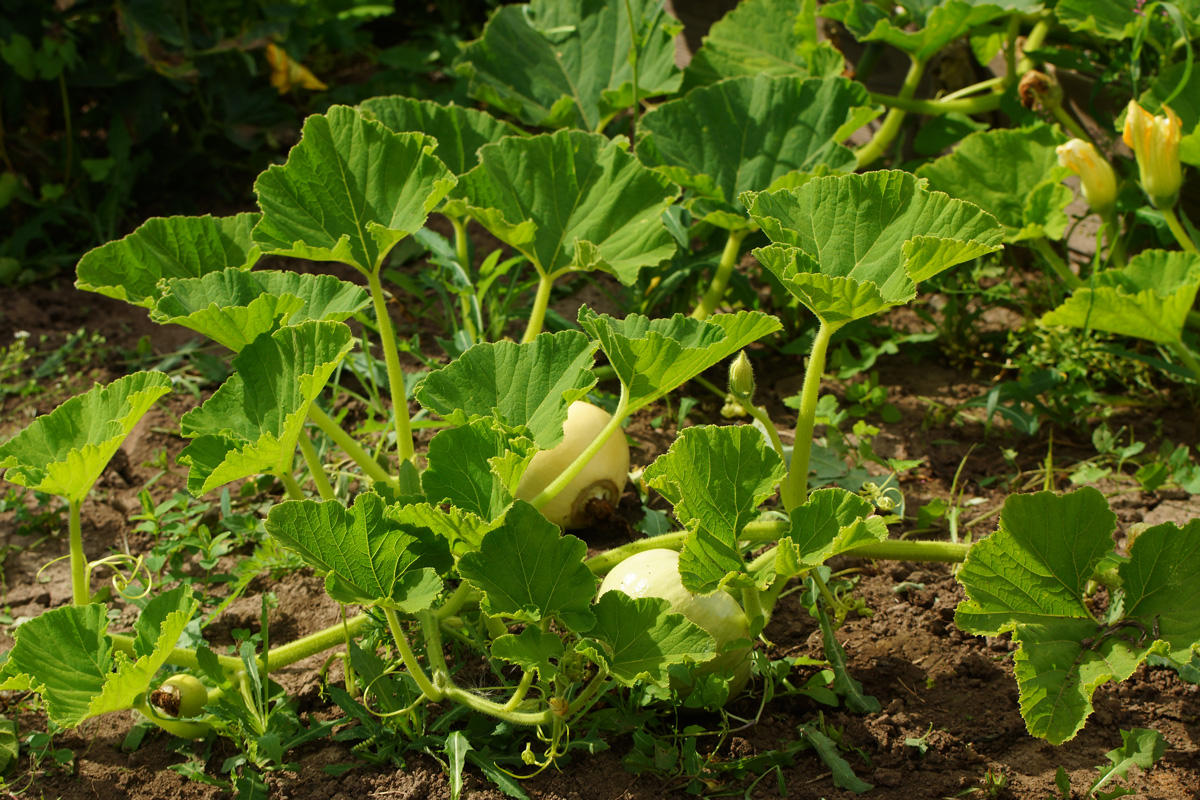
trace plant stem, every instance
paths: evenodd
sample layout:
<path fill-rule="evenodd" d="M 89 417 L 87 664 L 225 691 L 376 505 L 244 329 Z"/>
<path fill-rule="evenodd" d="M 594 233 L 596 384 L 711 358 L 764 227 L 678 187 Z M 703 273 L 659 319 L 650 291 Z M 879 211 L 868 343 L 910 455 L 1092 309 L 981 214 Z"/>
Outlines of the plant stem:
<path fill-rule="evenodd" d="M 856 151 L 858 169 L 864 169 L 869 166 L 887 151 L 898 134 L 907 111 L 893 105 L 889 110 L 885 120 L 870 141 Z M 908 73 L 896 99 L 900 101 L 910 100 L 918 87 L 925 65 L 923 61 L 913 58 Z"/>
<path fill-rule="evenodd" d="M 396 487 L 396 480 L 348 434 L 325 412 L 314 403 L 310 405 L 308 415 L 310 420 L 351 458 L 365 474 L 374 480 Z"/>
<path fill-rule="evenodd" d="M 465 222 L 461 219 L 455 216 L 446 215 L 451 223 L 455 234 L 455 254 L 460 266 L 470 274 L 471 262 L 469 252 L 469 238 L 467 234 Z"/>
<path fill-rule="evenodd" d="M 1051 268 L 1069 289 L 1074 290 L 1083 286 L 1083 282 L 1057 254 L 1043 235 L 1028 240 L 1032 247 L 1043 256 Z"/>
<path fill-rule="evenodd" d="M 146 719 L 162 729 L 175 736 L 184 739 L 202 739 L 212 732 L 212 728 L 208 723 L 191 720 L 178 720 L 165 718 L 159 714 L 144 701 L 133 705 L 132 709 L 137 711 Z"/>
<path fill-rule="evenodd" d="M 371 623 L 371 617 L 364 613 L 338 622 L 331 626 L 269 650 L 265 656 L 265 664 L 267 672 L 275 671 L 344 643 L 347 637 L 353 637 L 363 632 Z"/>
<path fill-rule="evenodd" d="M 1119 221 L 1119 216 L 1113 211 L 1105 220 L 1105 230 L 1107 242 L 1109 249 L 1109 260 L 1118 268 L 1123 268 L 1126 264 L 1124 248 L 1124 240 L 1122 236 Z"/>
<path fill-rule="evenodd" d="M 199 668 L 199 661 L 194 649 L 173 648 L 167 659 L 167 663 L 172 665 L 192 669 Z M 121 652 L 136 658 L 135 645 L 135 640 L 133 636 L 109 632 L 108 636 L 112 642 L 114 652 Z M 244 669 L 244 665 L 240 658 L 230 656 L 216 655 L 218 662 L 226 672 L 235 673 Z"/>
<path fill-rule="evenodd" d="M 409 411 L 403 373 L 399 360 L 393 327 L 386 308 L 386 303 L 378 272 L 368 273 L 369 287 L 373 302 L 389 381 L 389 386 L 393 407 L 394 426 L 397 439 L 397 452 L 401 462 L 412 461 L 415 449 L 411 431 Z M 417 487 L 403 485 L 409 482 L 405 477 L 411 473 L 401 466 L 400 473 L 401 491 L 405 493 L 417 493 Z"/>
<path fill-rule="evenodd" d="M 1050 109 L 1055 118 L 1075 137 L 1084 141 L 1096 144 L 1089 133 L 1064 109 L 1061 104 L 1050 106 Z"/>
<path fill-rule="evenodd" d="M 638 41 L 632 9 L 629 0 L 625 0 L 624 4 L 628 21 L 631 44 L 629 56 L 632 75 L 632 117 L 630 125 L 630 155 L 635 153 L 635 138 L 639 112 L 639 99 L 638 95 L 639 81 L 639 64 Z"/>
<path fill-rule="evenodd" d="M 977 115 L 997 110 L 1000 106 L 1001 94 L 990 94 L 967 98 L 943 98 L 934 100 L 906 98 L 870 92 L 872 102 L 905 112 L 910 112 L 930 116 L 937 116 L 953 113 L 960 113 L 968 115 Z"/>
<path fill-rule="evenodd" d="M 1171 232 L 1183 250 L 1190 253 L 1197 253 L 1197 247 L 1182 225 L 1173 207 L 1160 208 Z"/>
<path fill-rule="evenodd" d="M 302 489 L 291 474 L 287 472 L 279 472 L 276 476 L 281 480 L 291 500 L 304 500 L 305 496 Z"/>
<path fill-rule="evenodd" d="M 522 343 L 529 343 L 541 332 L 553 284 L 561 272 L 549 273 L 542 273 L 539 269 L 539 281 L 525 332 L 522 339 Z"/>
<path fill-rule="evenodd" d="M 610 420 L 587 447 L 572 461 L 570 465 L 529 502 L 539 510 L 557 496 L 582 470 L 600 450 L 612 435 L 619 430 L 626 417 L 629 400 L 629 389 L 623 382 L 618 404 Z"/>
<path fill-rule="evenodd" d="M 326 501 L 335 499 L 335 493 L 324 471 L 319 457 L 311 440 L 306 431 L 302 430 L 298 440 L 301 452 L 312 476 L 313 482 L 321 499 Z"/>
<path fill-rule="evenodd" d="M 789 512 L 807 499 L 808 474 L 813 432 L 821 379 L 823 375 L 827 349 L 832 335 L 841 325 L 828 323 L 822 320 L 813 342 L 812 350 L 806 370 L 801 396 L 790 468 L 781 485 L 781 497 L 785 511 Z"/>
<path fill-rule="evenodd" d="M 1005 78 L 1002 76 L 998 76 L 971 85 L 947 94 L 929 102 L 940 103 L 962 99 L 981 92 L 995 89 L 1003 85 Z"/>
<path fill-rule="evenodd" d="M 87 605 L 90 601 L 89 573 L 82 543 L 81 524 L 81 501 L 69 501 L 69 540 L 73 601 L 74 605 Z"/>
<path fill-rule="evenodd" d="M 783 444 L 777 429 L 771 420 L 765 406 L 758 406 L 750 405 L 743 407 L 751 416 L 762 424 L 766 431 L 773 448 L 782 461 L 786 463 L 787 461 Z"/>
<path fill-rule="evenodd" d="M 423 693 L 430 701 L 437 702 L 443 699 L 443 693 L 432 684 L 420 666 L 401 627 L 399 619 L 391 608 L 383 609 L 402 660 L 408 671 Z"/>
<path fill-rule="evenodd" d="M 1006 70 L 1005 74 L 1001 79 L 1005 87 L 1017 82 L 1019 78 L 1017 74 L 1017 41 L 1020 31 L 1020 15 L 1012 14 L 1009 18 L 1006 45 L 1004 51 Z"/>
<path fill-rule="evenodd" d="M 515 711 L 524 698 L 529 688 L 532 684 L 534 676 L 534 672 L 530 670 L 525 670 L 519 683 L 514 693 L 504 705 L 504 710 L 507 712 Z"/>
<path fill-rule="evenodd" d="M 1200 361 L 1197 361 L 1196 357 L 1181 339 L 1171 343 L 1172 349 L 1197 380 L 1200 380 Z"/>
<path fill-rule="evenodd" d="M 725 296 L 729 280 L 738 261 L 739 249 L 744 238 L 750 233 L 749 229 L 728 230 L 726 243 L 709 287 L 703 295 L 701 300 L 691 315 L 693 319 L 704 320 L 709 317 Z"/>
<path fill-rule="evenodd" d="M 1048 18 L 1043 18 L 1036 23 L 1027 37 L 1022 48 L 1023 55 L 1016 67 L 1017 78 L 1035 67 L 1037 62 L 1023 53 L 1038 49 L 1042 44 L 1050 31 L 1050 22 Z"/>

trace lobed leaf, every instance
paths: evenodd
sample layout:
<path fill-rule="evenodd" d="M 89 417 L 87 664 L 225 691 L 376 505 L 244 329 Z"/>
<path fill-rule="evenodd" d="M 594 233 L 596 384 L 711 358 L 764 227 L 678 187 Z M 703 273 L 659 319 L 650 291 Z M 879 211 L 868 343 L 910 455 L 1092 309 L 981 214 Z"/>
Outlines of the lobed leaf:
<path fill-rule="evenodd" d="M 462 177 L 451 197 L 462 201 L 467 212 L 495 236 L 527 256 L 543 275 L 576 270 L 603 270 L 630 286 L 641 268 L 659 264 L 673 254 L 676 242 L 659 218 L 679 193 L 666 177 L 646 168 L 625 150 L 624 140 L 612 141 L 600 135 L 567 130 L 528 138 L 508 137 L 479 151 L 480 164 Z"/>
<path fill-rule="evenodd" d="M 528 626 L 518 634 L 504 634 L 496 638 L 492 643 L 491 651 L 493 657 L 515 664 L 525 670 L 536 670 L 542 680 L 553 680 L 558 674 L 558 665 L 564 654 L 564 646 L 561 639 L 555 634 L 544 632 L 535 626 Z"/>
<path fill-rule="evenodd" d="M 751 343 L 779 329 L 781 325 L 776 318 L 759 312 L 743 311 L 733 314 L 715 314 L 702 321 L 678 315 L 668 319 L 652 319 L 632 313 L 620 321 L 582 306 L 579 312 L 578 322 L 590 336 L 597 339 L 619 378 L 629 389 L 629 414 L 634 412 Z"/>
<path fill-rule="evenodd" d="M 532 623 L 554 618 L 576 633 L 589 630 L 596 621 L 590 606 L 597 587 L 597 580 L 585 564 L 586 545 L 576 537 L 564 534 L 529 503 L 518 500 L 508 510 L 501 524 L 485 536 L 479 551 L 463 554 L 458 564 L 460 575 L 484 592 L 483 607 L 490 613 Z"/>
<path fill-rule="evenodd" d="M 279 474 L 290 472 L 295 450 L 311 404 L 319 396 L 330 376 L 355 344 L 351 332 L 343 322 L 311 321 L 259 336 L 232 360 L 236 372 L 202 405 L 181 418 L 181 433 L 194 440 L 177 456 L 177 462 L 189 466 L 188 490 L 197 496 L 237 479 L 263 473 Z"/>
<path fill-rule="evenodd" d="M 253 232 L 254 241 L 266 253 L 349 264 L 367 275 L 378 273 L 388 253 L 401 240 L 421 228 L 428 215 L 454 185 L 457 179 L 432 153 L 436 143 L 421 133 L 396 134 L 351 107 L 333 106 L 326 114 L 309 116 L 304 123 L 301 140 L 290 152 L 286 164 L 270 166 L 254 183 L 262 216 Z"/>
<path fill-rule="evenodd" d="M 457 508 L 471 513 L 486 521 L 495 520 L 502 516 L 513 500 L 513 495 L 526 468 L 537 451 L 535 444 L 523 435 L 489 418 L 476 420 L 470 423 L 438 432 L 430 442 L 427 458 L 429 465 L 421 479 L 426 496 L 432 504 L 448 503 Z"/>
<path fill-rule="evenodd" d="M 568 409 L 572 402 L 585 396 L 597 380 L 590 370 L 597 345 L 576 330 L 543 334 L 528 343 L 499 342 L 476 344 L 447 366 L 430 373 L 416 390 L 416 397 L 423 406 L 459 426 L 483 417 L 493 417 L 509 427 L 527 427 L 539 448 L 548 450 L 561 442 Z"/>
<path fill-rule="evenodd" d="M 136 372 L 105 385 L 95 384 L 91 390 L 66 401 L 53 411 L 40 417 L 0 446 L 0 468 L 6 468 L 4 476 L 9 482 L 35 490 L 63 497 L 72 503 L 81 503 L 134 426 L 157 400 L 172 391 L 170 378 L 162 372 Z"/>
<path fill-rule="evenodd" d="M 886 526 L 881 518 L 874 516 L 874 506 L 862 497 L 840 488 L 825 488 L 812 492 L 805 503 L 793 509 L 790 515 L 791 526 L 787 534 L 780 540 L 774 571 L 781 577 L 788 578 L 821 564 L 833 557 L 863 545 L 881 541 L 887 538 Z"/>
<path fill-rule="evenodd" d="M 368 99 L 358 106 L 364 115 L 380 122 L 395 133 L 420 132 L 437 140 L 433 155 L 443 162 L 453 175 L 461 176 L 479 164 L 477 152 L 483 145 L 493 143 L 506 136 L 526 136 L 525 132 L 517 127 L 481 111 L 452 104 L 441 105 L 431 101 L 395 95 Z"/>
<path fill-rule="evenodd" d="M 636 38 L 638 58 L 638 93 L 639 98 L 671 93 L 679 87 L 681 76 L 674 63 L 676 23 L 663 9 L 663 0 L 595 0 L 585 3 L 563 3 L 550 0 L 535 0 L 529 4 L 500 7 L 492 16 L 479 39 L 466 45 L 455 62 L 455 70 L 470 80 L 468 91 L 474 97 L 516 117 L 526 124 L 551 128 L 569 126 L 598 132 L 615 113 L 633 104 L 633 70 L 628 58 Z M 634 21 L 635 28 L 630 30 L 628 9 Z"/>
<path fill-rule="evenodd" d="M 668 684 L 667 670 L 672 664 L 708 661 L 715 655 L 715 642 L 709 634 L 680 614 L 672 612 L 669 601 L 656 597 L 633 598 L 620 591 L 608 591 L 592 606 L 596 620 L 587 637 L 577 645 L 577 650 L 596 663 L 605 667 L 616 681 L 628 687 L 643 679 L 665 688 Z"/>
<path fill-rule="evenodd" d="M 297 552 L 307 563 L 326 575 L 326 591 L 340 603 L 363 605 L 381 605 L 410 613 L 430 607 L 442 589 L 441 575 L 453 566 L 448 542 L 428 528 L 412 524 L 399 506 L 389 506 L 375 493 L 358 494 L 352 507 L 348 508 L 339 501 L 286 501 L 271 508 L 266 523 L 267 532 L 287 547 Z"/>
<path fill-rule="evenodd" d="M 343 321 L 366 307 L 370 301 L 366 292 L 359 287 L 328 275 L 312 275 L 283 271 L 244 272 L 233 268 L 196 278 L 167 280 L 160 287 L 161 295 L 149 315 L 156 322 L 178 324 L 196 331 L 237 352 L 263 333 L 270 333 L 285 325 L 296 325 L 309 320 Z"/>
<path fill-rule="evenodd" d="M 249 270 L 258 260 L 262 250 L 252 241 L 251 230 L 260 218 L 258 214 L 244 213 L 229 217 L 187 217 L 151 218 L 125 237 L 89 251 L 78 263 L 76 287 L 149 308 L 159 296 L 158 284 L 161 279 L 199 277 L 212 272 L 227 269 Z"/>

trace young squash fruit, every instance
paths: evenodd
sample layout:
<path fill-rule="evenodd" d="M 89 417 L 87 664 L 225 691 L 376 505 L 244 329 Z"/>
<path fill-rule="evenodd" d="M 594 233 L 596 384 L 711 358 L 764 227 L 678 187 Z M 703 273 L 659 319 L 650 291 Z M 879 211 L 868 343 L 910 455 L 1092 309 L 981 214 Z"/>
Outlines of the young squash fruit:
<path fill-rule="evenodd" d="M 714 640 L 719 656 L 700 665 L 693 672 L 694 676 L 718 673 L 730 675 L 729 698 L 735 696 L 745 686 L 750 674 L 750 645 L 723 652 L 727 643 L 751 638 L 749 620 L 738 602 L 727 592 L 721 589 L 708 596 L 694 595 L 683 586 L 679 573 L 679 553 L 669 549 L 653 549 L 638 553 L 619 563 L 605 578 L 600 587 L 599 596 L 614 589 L 635 598 L 655 597 L 667 600 L 671 605 L 671 609 L 705 630 Z"/>
<path fill-rule="evenodd" d="M 565 529 L 583 528 L 608 515 L 616 505 L 627 483 L 630 461 L 629 449 L 623 433 L 618 430 L 605 443 L 597 453 L 562 491 L 540 510 L 547 519 Z M 514 494 L 517 499 L 531 501 L 569 466 L 611 420 L 611 415 L 603 409 L 583 401 L 575 401 L 569 408 L 562 441 L 552 449 L 538 452 L 531 461 L 522 477 Z"/>
<path fill-rule="evenodd" d="M 169 717 L 178 718 L 194 717 L 200 714 L 208 700 L 208 691 L 201 681 L 192 675 L 184 674 L 177 674 L 169 677 L 164 681 L 160 688 L 151 693 L 151 703 Z"/>

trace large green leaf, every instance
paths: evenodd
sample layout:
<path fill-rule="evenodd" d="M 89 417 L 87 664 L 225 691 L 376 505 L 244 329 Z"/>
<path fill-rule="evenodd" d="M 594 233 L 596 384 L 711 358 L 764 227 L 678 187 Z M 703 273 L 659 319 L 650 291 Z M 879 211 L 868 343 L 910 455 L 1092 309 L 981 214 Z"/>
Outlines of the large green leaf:
<path fill-rule="evenodd" d="M 1131 38 L 1138 25 L 1140 12 L 1134 4 L 1123 0 L 1058 0 L 1054 8 L 1054 12 L 1060 23 L 1072 31 L 1093 33 L 1105 38 L 1120 40 Z"/>
<path fill-rule="evenodd" d="M 255 187 L 263 217 L 253 230 L 254 240 L 265 252 L 320 261 L 336 261 L 353 266 L 365 274 L 377 273 L 394 244 L 421 228 L 429 213 L 455 184 L 455 177 L 432 153 L 435 142 L 421 133 L 398 134 L 350 107 L 334 106 L 326 114 L 307 117 L 300 142 L 290 152 L 286 164 L 272 166 L 258 177 Z"/>
<path fill-rule="evenodd" d="M 845 69 L 845 60 L 829 42 L 818 42 L 814 11 L 816 0 L 744 0 L 712 27 L 685 70 L 683 92 L 727 78 L 758 75 L 797 77 L 823 77 L 840 75 Z"/>
<path fill-rule="evenodd" d="M 338 501 L 288 501 L 272 507 L 266 522 L 266 531 L 287 547 L 296 551 L 309 564 L 326 575 L 326 591 L 342 604 L 381 605 L 409 613 L 430 607 L 443 587 L 439 575 L 453 565 L 448 542 L 427 528 L 411 524 L 403 519 L 402 506 L 387 506 L 379 494 L 360 493 L 350 509 Z"/>
<path fill-rule="evenodd" d="M 582 306 L 579 312 L 578 322 L 593 338 L 597 339 L 619 378 L 629 389 L 629 413 L 639 409 L 755 341 L 781 328 L 778 319 L 760 312 L 742 311 L 735 314 L 717 314 L 700 321 L 679 314 L 667 319 L 652 319 L 632 313 L 620 321 Z"/>
<path fill-rule="evenodd" d="M 78 264 L 76 287 L 150 308 L 159 295 L 157 285 L 160 279 L 197 277 L 228 268 L 248 270 L 257 262 L 261 251 L 251 238 L 251 231 L 259 218 L 258 214 L 245 213 L 223 218 L 213 216 L 154 218 L 148 220 L 123 239 L 108 243 L 85 254 Z"/>
<path fill-rule="evenodd" d="M 1048 492 L 1008 497 L 997 533 L 973 546 L 958 576 L 968 594 L 956 612 L 956 625 L 979 636 L 1011 632 L 1019 648 L 1014 660 L 1022 713 L 1030 733 L 1058 744 L 1075 736 L 1091 712 L 1093 691 L 1110 680 L 1126 680 L 1152 652 L 1187 662 L 1200 643 L 1200 615 L 1196 603 L 1200 577 L 1200 523 L 1194 522 L 1182 530 L 1168 523 L 1143 532 L 1131 549 L 1129 561 L 1117 569 L 1125 588 L 1124 608 L 1113 607 L 1107 625 L 1096 621 L 1083 597 L 1096 566 L 1113 553 L 1115 518 L 1101 494 L 1091 487 L 1060 497 Z"/>
<path fill-rule="evenodd" d="M 596 345 L 576 330 L 541 334 L 529 343 L 498 342 L 477 344 L 445 367 L 430 373 L 415 392 L 422 405 L 458 426 L 482 417 L 494 417 L 508 426 L 528 428 L 540 449 L 550 449 L 561 441 L 568 408 L 572 402 L 583 397 L 595 383 L 595 376 L 591 373 Z"/>
<path fill-rule="evenodd" d="M 776 485 L 786 472 L 782 460 L 766 443 L 761 433 L 752 426 L 701 426 L 684 429 L 669 450 L 644 471 L 643 479 L 672 503 L 677 518 L 690 532 L 680 556 L 679 571 L 684 587 L 693 593 L 708 594 L 721 588 L 733 577 L 744 571 L 744 563 L 738 547 L 738 534 L 758 513 L 758 506 L 774 493 Z"/>
<path fill-rule="evenodd" d="M 1064 209 L 1074 200 L 1074 194 L 1060 181 L 1070 173 L 1068 169 L 1059 165 L 1055 148 L 1067 138 L 1055 128 L 1043 124 L 1027 128 L 983 131 L 968 135 L 953 152 L 919 168 L 916 175 L 928 179 L 930 188 L 977 205 L 997 218 L 1005 227 L 1005 240 L 1011 242 L 1042 236 L 1060 240 L 1069 222 Z"/>
<path fill-rule="evenodd" d="M 434 154 L 458 177 L 478 165 L 477 151 L 484 145 L 495 142 L 506 136 L 523 136 L 527 134 L 519 128 L 484 112 L 451 104 L 443 106 L 432 101 L 400 96 L 373 97 L 358 106 L 365 115 L 377 120 L 396 133 L 419 132 L 433 137 L 437 142 Z"/>
<path fill-rule="evenodd" d="M 43 697 L 48 717 L 59 726 L 75 727 L 88 718 L 108 712 L 132 708 L 148 690 L 150 681 L 164 663 L 198 606 L 187 587 L 181 587 L 160 594 L 148 603 L 135 625 L 134 660 L 122 652 L 113 653 L 111 640 L 107 635 L 107 607 L 99 604 L 60 607 L 43 613 L 22 625 L 15 633 L 16 642 L 1 673 L 4 677 L 27 676 L 29 686 Z"/>
<path fill-rule="evenodd" d="M 236 372 L 201 406 L 187 413 L 181 420 L 182 434 L 194 439 L 180 454 L 176 461 L 189 466 L 188 489 L 197 496 L 229 482 L 261 473 L 290 474 L 295 451 L 311 403 L 319 396 L 332 373 L 353 347 L 354 339 L 348 326 L 341 322 L 310 321 L 258 337 L 232 360 Z"/>
<path fill-rule="evenodd" d="M 164 282 L 161 296 L 149 315 L 156 322 L 178 324 L 196 331 L 237 352 L 263 333 L 269 333 L 284 325 L 296 325 L 309 320 L 342 321 L 368 306 L 370 299 L 362 288 L 328 275 L 301 274 L 288 271 L 266 271 L 246 272 L 231 268 L 198 278 L 172 279 Z"/>
<path fill-rule="evenodd" d="M 555 633 L 546 633 L 535 626 L 528 626 L 518 634 L 502 634 L 493 641 L 491 650 L 494 657 L 516 664 L 526 670 L 536 670 L 542 680 L 552 680 L 558 675 L 558 665 L 565 652 L 562 640 Z"/>
<path fill-rule="evenodd" d="M 548 127 L 570 126 L 598 132 L 615 113 L 633 104 L 633 70 L 628 58 L 635 36 L 638 41 L 638 94 L 640 98 L 674 92 L 682 78 L 674 63 L 676 22 L 664 12 L 662 0 L 588 0 L 566 3 L 549 0 L 536 0 L 528 5 L 500 7 L 488 22 L 480 39 L 465 46 L 455 62 L 455 69 L 470 80 L 470 94 L 532 125 Z M 635 23 L 630 30 L 627 6 Z"/>
<path fill-rule="evenodd" d="M 707 661 L 714 656 L 714 641 L 708 633 L 681 615 L 672 611 L 669 601 L 654 597 L 633 598 L 620 591 L 608 591 L 592 606 L 596 621 L 585 639 L 576 646 L 595 663 L 605 666 L 613 678 L 623 685 L 629 686 L 642 679 L 662 687 L 668 686 L 667 670 L 672 664 Z"/>
<path fill-rule="evenodd" d="M 641 267 L 656 265 L 673 254 L 676 242 L 659 217 L 679 193 L 666 177 L 648 169 L 626 151 L 623 140 L 613 142 L 600 135 L 567 130 L 526 138 L 511 137 L 480 149 L 480 165 L 463 176 L 452 196 L 463 200 L 469 214 L 501 240 L 525 254 L 543 275 L 575 270 L 601 270 L 612 273 L 625 284 L 633 284 Z"/>
<path fill-rule="evenodd" d="M 460 575 L 484 592 L 483 606 L 490 613 L 534 623 L 554 617 L 577 634 L 590 629 L 596 620 L 591 609 L 591 600 L 596 591 L 597 579 L 584 563 L 587 549 L 585 544 L 575 536 L 565 535 L 529 503 L 518 500 L 508 510 L 501 525 L 486 535 L 479 551 L 465 554 L 458 562 Z"/>
<path fill-rule="evenodd" d="M 1043 316 L 1042 323 L 1100 330 L 1166 344 L 1178 343 L 1200 285 L 1200 256 L 1191 253 L 1150 250 L 1135 255 L 1124 269 L 1097 272 L 1085 287 L 1077 289 L 1062 305 Z"/>
<path fill-rule="evenodd" d="M 887 529 L 882 519 L 874 515 L 874 506 L 862 497 L 840 488 L 825 488 L 813 492 L 805 503 L 793 509 L 790 515 L 791 526 L 787 534 L 781 538 L 774 568 L 777 575 L 787 578 L 819 565 L 835 556 L 863 545 L 887 539 Z"/>
<path fill-rule="evenodd" d="M 999 249 L 1004 230 L 991 215 L 970 204 L 927 189 L 925 181 L 901 171 L 880 171 L 863 174 L 815 178 L 798 188 L 741 195 L 753 218 L 776 245 L 755 250 L 756 257 L 803 303 L 828 324 L 841 324 L 911 300 L 916 295 L 916 284 L 955 265 Z"/>
<path fill-rule="evenodd" d="M 798 182 L 802 174 L 816 172 L 851 172 L 856 166 L 855 155 L 839 142 L 876 112 L 861 113 L 871 102 L 863 85 L 838 77 L 806 80 L 761 75 L 723 81 L 662 105 L 645 115 L 639 123 L 638 157 L 690 191 L 692 208 L 696 216 L 726 228 L 750 227 L 745 210 L 735 203 L 741 192 L 773 187 L 784 181 Z"/>
<path fill-rule="evenodd" d="M 453 428 L 440 431 L 430 442 L 427 459 L 430 464 L 422 476 L 422 486 L 430 503 L 448 503 L 457 508 L 474 514 L 487 522 L 499 518 L 512 501 L 514 492 L 526 467 L 537 451 L 536 445 L 526 437 L 489 418 L 484 418 Z"/>
<path fill-rule="evenodd" d="M 910 13 L 901 20 L 895 19 L 878 5 L 867 0 L 838 0 L 820 7 L 821 16 L 841 21 L 859 42 L 880 42 L 893 45 L 919 61 L 927 61 L 953 40 L 962 36 L 972 29 L 1014 12 L 1031 13 L 1040 9 L 1043 4 L 1037 0 L 947 0 L 940 2 L 912 0 L 900 4 Z"/>
<path fill-rule="evenodd" d="M 130 431 L 157 400 L 171 391 L 171 379 L 162 372 L 137 372 L 105 385 L 97 384 L 87 392 L 69 399 L 53 411 L 36 419 L 30 425 L 0 446 L 0 468 L 5 468 L 5 480 L 34 490 L 61 496 L 73 503 L 81 503 Z"/>

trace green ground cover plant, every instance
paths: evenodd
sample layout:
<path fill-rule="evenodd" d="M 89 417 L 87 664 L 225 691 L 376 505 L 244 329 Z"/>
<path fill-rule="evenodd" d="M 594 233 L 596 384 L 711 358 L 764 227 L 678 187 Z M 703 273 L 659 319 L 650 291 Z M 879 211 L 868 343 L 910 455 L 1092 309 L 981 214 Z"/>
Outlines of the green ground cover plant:
<path fill-rule="evenodd" d="M 741 691 L 762 691 L 764 704 L 795 666 L 769 660 L 757 645 L 784 592 L 799 587 L 822 630 L 826 659 L 806 690 L 861 714 L 882 709 L 849 672 L 834 629 L 862 607 L 826 564 L 835 557 L 952 562 L 965 595 L 954 622 L 966 634 L 1012 637 L 1021 712 L 1030 734 L 1060 745 L 1086 725 L 1098 686 L 1126 680 L 1147 661 L 1185 672 L 1200 652 L 1200 522 L 1154 524 L 1115 546 L 1116 515 L 1097 488 L 1010 495 L 994 533 L 976 542 L 893 538 L 899 490 L 823 476 L 816 424 L 837 414 L 820 392 L 835 337 L 912 302 L 938 276 L 1021 249 L 1048 274 L 1056 299 L 1037 324 L 1096 330 L 1148 342 L 1181 384 L 1200 380 L 1192 328 L 1200 268 L 1190 223 L 1176 211 L 1184 156 L 1193 157 L 1197 109 L 1191 108 L 1193 8 L 1160 3 L 1099 18 L 1070 2 L 902 3 L 891 12 L 857 0 L 825 4 L 748 0 L 717 25 L 687 70 L 674 67 L 674 22 L 654 0 L 546 1 L 500 8 L 454 63 L 482 110 L 389 96 L 308 116 L 298 145 L 254 181 L 258 210 L 237 215 L 156 217 L 79 260 L 76 286 L 144 308 L 155 323 L 185 326 L 228 350 L 230 377 L 180 420 L 187 491 L 198 500 L 220 490 L 228 531 L 266 536 L 256 569 L 302 562 L 324 577 L 325 592 L 347 611 L 342 623 L 292 641 L 276 642 L 266 623 L 229 653 L 211 649 L 198 625 L 203 581 L 155 587 L 157 571 L 187 547 L 212 561 L 221 539 L 170 535 L 175 507 L 146 495 L 139 518 L 161 540 L 151 553 L 85 558 L 79 512 L 107 464 L 144 414 L 174 388 L 166 373 L 141 370 L 68 400 L 0 445 L 5 480 L 67 503 L 73 602 L 22 623 L 0 672 L 0 689 L 37 693 L 52 724 L 71 728 L 102 714 L 131 709 L 179 738 L 229 737 L 240 751 L 226 785 L 247 797 L 265 796 L 264 773 L 286 767 L 288 750 L 335 727 L 297 718 L 270 673 L 322 652 L 338 651 L 348 677 L 331 699 L 359 724 L 364 756 L 389 764 L 436 741 L 455 788 L 469 762 L 507 793 L 521 796 L 517 781 L 604 737 L 606 720 L 659 703 L 718 710 Z M 686 427 L 639 478 L 674 509 L 669 528 L 598 553 L 542 515 L 638 413 L 716 368 L 730 370 L 725 397 L 754 423 Z M 1059 97 L 1038 81 L 1044 119 L 1019 106 L 1020 86 L 1032 67 L 1062 62 L 1079 46 L 1129 51 L 1135 62 L 1122 131 L 1136 158 L 1120 161 L 1125 187 Z M 400 363 L 416 336 L 394 327 L 384 281 L 410 253 L 427 247 L 439 272 L 451 359 L 414 378 Z M 593 272 L 647 297 L 654 280 L 683 294 L 691 313 L 601 313 L 583 304 L 573 321 L 549 313 L 555 288 Z M 756 402 L 755 359 L 781 344 L 784 326 L 806 325 L 808 356 L 789 431 Z M 888 97 L 844 76 L 841 53 L 817 36 L 817 15 L 838 22 L 862 44 L 897 48 L 912 65 L 898 94 Z M 966 37 L 980 62 L 1003 61 L 1000 73 L 945 98 L 914 98 L 925 68 L 948 44 Z M 907 116 L 985 115 L 1008 107 L 1018 125 L 961 133 L 915 165 L 902 145 Z M 536 492 L 520 490 L 535 457 L 564 446 L 572 404 L 610 397 L 604 422 Z M 1077 271 L 1056 250 L 1069 232 L 1072 172 L 1104 224 L 1093 262 Z M 352 373 L 386 423 L 371 431 L 344 428 L 330 402 Z M 1161 740 L 1135 731 L 1091 791 L 1162 756 Z M 838 753 L 838 733 L 814 721 L 801 736 L 849 790 L 867 790 Z M 653 737 L 642 731 L 627 765 L 695 774 L 696 746 L 658 764 Z M 285 498 L 234 522 L 228 493 L 241 485 L 281 486 Z M 525 746 L 515 753 L 470 725 L 487 718 Z M 129 632 L 111 630 L 109 608 L 128 603 L 140 610 Z M 466 658 L 483 659 L 491 673 L 484 687 L 461 678 Z M 508 249 L 478 255 L 468 226 L 486 231 Z M 99 567 L 118 570 L 117 595 L 94 587 Z M 882 115 L 870 141 L 851 150 L 848 135 Z M 432 214 L 449 220 L 453 241 L 425 228 Z M 852 407 L 858 417 L 887 407 L 877 398 Z M 739 273 L 744 247 L 763 269 Z M 452 732 L 432 718 L 434 705 L 451 715 Z M 437 428 L 423 451 L 413 433 Z M 873 457 L 892 472 L 913 466 Z"/>

